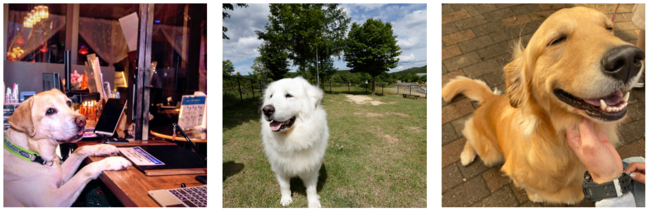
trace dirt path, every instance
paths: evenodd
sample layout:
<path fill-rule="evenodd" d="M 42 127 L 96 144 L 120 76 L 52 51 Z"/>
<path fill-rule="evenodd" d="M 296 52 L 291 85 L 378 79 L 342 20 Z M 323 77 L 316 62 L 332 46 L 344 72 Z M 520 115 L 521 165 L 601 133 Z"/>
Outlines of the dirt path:
<path fill-rule="evenodd" d="M 371 97 L 363 95 L 352 95 L 346 94 L 346 97 L 352 102 L 358 104 L 364 104 L 369 103 L 376 106 L 376 105 L 385 104 L 387 104 L 386 103 L 378 101 L 374 101 Z"/>

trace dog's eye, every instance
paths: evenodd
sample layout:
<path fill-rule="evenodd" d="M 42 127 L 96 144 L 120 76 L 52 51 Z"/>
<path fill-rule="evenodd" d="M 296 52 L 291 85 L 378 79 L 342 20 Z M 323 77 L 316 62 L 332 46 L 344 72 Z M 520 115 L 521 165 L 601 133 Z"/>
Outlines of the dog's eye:
<path fill-rule="evenodd" d="M 269 98 L 272 98 L 273 94 L 272 96 L 271 94 Z"/>
<path fill-rule="evenodd" d="M 550 42 L 549 43 L 547 46 L 555 45 L 562 42 L 566 40 L 566 37 L 564 36 L 553 40 Z"/>
<path fill-rule="evenodd" d="M 72 107 L 72 102 L 71 101 L 67 101 L 66 104 L 70 107 Z"/>
<path fill-rule="evenodd" d="M 294 97 L 292 95 L 288 94 L 287 93 L 285 97 L 287 98 Z"/>
<path fill-rule="evenodd" d="M 606 30 L 611 31 L 613 31 L 613 27 L 609 26 L 608 27 L 607 25 Z"/>
<path fill-rule="evenodd" d="M 52 115 L 56 113 L 57 111 L 57 110 L 53 108 L 49 108 L 46 112 L 46 115 Z"/>

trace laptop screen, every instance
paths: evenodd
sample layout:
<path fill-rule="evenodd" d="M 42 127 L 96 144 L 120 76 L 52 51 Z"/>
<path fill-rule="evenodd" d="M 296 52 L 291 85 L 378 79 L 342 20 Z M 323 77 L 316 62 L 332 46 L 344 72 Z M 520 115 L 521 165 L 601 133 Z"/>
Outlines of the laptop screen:
<path fill-rule="evenodd" d="M 117 126 L 122 113 L 124 110 L 126 102 L 122 103 L 120 99 L 108 99 L 107 103 L 105 104 L 104 108 L 95 128 L 95 133 L 104 135 L 109 136 L 113 135 Z"/>

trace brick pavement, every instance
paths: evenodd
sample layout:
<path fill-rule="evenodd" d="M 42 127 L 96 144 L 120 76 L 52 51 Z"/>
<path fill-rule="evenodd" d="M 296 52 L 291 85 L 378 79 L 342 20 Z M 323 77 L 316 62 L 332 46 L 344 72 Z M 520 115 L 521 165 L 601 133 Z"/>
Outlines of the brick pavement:
<path fill-rule="evenodd" d="M 511 60 L 511 47 L 519 37 L 526 43 L 546 17 L 559 9 L 580 6 L 595 8 L 610 17 L 616 5 L 575 4 L 442 4 L 442 80 L 443 85 L 456 76 L 466 76 L 484 81 L 492 88 L 496 87 L 503 92 L 505 88 L 502 67 Z M 518 207 L 564 206 L 535 203 L 529 201 L 524 190 L 516 188 L 510 179 L 503 176 L 498 167 L 485 167 L 481 160 L 476 160 L 465 168 L 459 161 L 461 151 L 466 140 L 461 132 L 465 122 L 479 105 L 461 95 L 448 102 L 442 101 L 442 207 L 475 206 Z M 624 145 L 617 149 L 623 158 L 634 156 L 645 156 L 645 89 L 634 89 L 631 94 L 628 112 L 630 119 L 622 125 L 620 132 Z M 621 4 L 616 14 L 615 27 L 615 36 L 635 45 L 638 33 L 636 26 L 631 22 L 633 4 Z M 594 206 L 589 202 L 584 200 L 576 206 Z"/>

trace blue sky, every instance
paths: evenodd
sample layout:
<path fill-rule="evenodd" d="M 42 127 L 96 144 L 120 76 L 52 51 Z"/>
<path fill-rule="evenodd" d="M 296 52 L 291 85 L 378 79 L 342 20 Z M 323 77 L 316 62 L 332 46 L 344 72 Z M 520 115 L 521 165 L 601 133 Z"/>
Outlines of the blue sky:
<path fill-rule="evenodd" d="M 392 23 L 394 36 L 397 36 L 398 44 L 401 48 L 402 53 L 397 68 L 391 70 L 388 72 L 394 72 L 414 67 L 421 67 L 426 65 L 427 51 L 426 34 L 427 36 L 427 4 L 342 4 L 340 6 L 351 19 L 351 23 L 356 22 L 361 25 L 368 19 L 373 18 Z M 235 67 L 235 71 L 245 75 L 251 72 L 251 67 L 254 59 L 260 55 L 257 49 L 263 40 L 258 40 L 254 32 L 256 30 L 265 31 L 264 27 L 268 21 L 269 9 L 269 4 L 249 4 L 248 8 L 235 7 L 234 11 L 226 11 L 232 16 L 223 20 L 223 26 L 228 28 L 226 34 L 231 40 L 223 40 L 223 49 L 222 60 L 231 60 Z M 348 70 L 345 60 L 335 60 L 334 66 L 340 70 Z M 290 71 L 293 72 L 297 69 L 297 66 L 289 66 Z"/>

